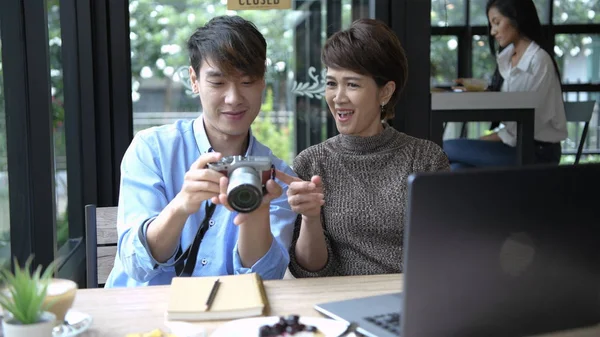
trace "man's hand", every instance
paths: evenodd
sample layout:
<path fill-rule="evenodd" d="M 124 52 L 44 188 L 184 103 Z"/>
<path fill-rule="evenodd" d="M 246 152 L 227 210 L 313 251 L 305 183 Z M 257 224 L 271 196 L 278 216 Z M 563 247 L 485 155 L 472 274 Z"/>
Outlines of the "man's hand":
<path fill-rule="evenodd" d="M 299 178 L 290 176 L 277 170 L 277 177 L 289 186 L 287 193 L 289 203 L 293 211 L 303 215 L 303 217 L 311 219 L 316 218 L 320 218 L 321 207 L 324 203 L 323 184 L 320 176 L 313 176 L 310 181 L 305 181 Z"/>
<path fill-rule="evenodd" d="M 281 195 L 283 190 L 281 186 L 274 181 L 273 179 L 269 179 L 266 184 L 267 193 L 263 195 L 262 201 L 260 206 L 255 210 L 249 213 L 241 213 L 236 216 L 234 220 L 234 225 L 239 225 L 245 222 L 249 217 L 258 212 L 263 211 L 269 212 L 270 202 Z M 227 201 L 227 190 L 229 181 L 227 177 L 220 177 L 220 194 L 211 198 L 211 201 L 215 204 L 221 204 L 231 211 L 234 211 Z"/>
<path fill-rule="evenodd" d="M 214 170 L 206 168 L 207 163 L 219 161 L 223 155 L 217 152 L 209 152 L 201 155 L 191 166 L 189 170 L 185 175 L 183 185 L 180 191 L 175 198 L 176 209 L 188 215 L 192 214 L 198 211 L 203 201 L 208 200 L 219 195 L 220 191 L 220 178 L 223 178 L 223 174 Z"/>

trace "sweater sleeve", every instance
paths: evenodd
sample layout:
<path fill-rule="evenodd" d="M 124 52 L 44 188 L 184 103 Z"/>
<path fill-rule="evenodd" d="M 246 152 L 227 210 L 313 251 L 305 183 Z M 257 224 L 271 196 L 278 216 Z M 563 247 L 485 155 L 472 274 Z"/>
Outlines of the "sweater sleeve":
<path fill-rule="evenodd" d="M 296 246 L 300 231 L 302 220 L 302 216 L 298 215 L 296 220 L 292 242 L 290 249 L 290 260 L 289 269 L 293 276 L 298 278 L 313 277 L 321 277 L 334 275 L 334 268 L 335 262 L 330 239 L 325 224 L 324 216 L 322 207 L 321 214 L 321 223 L 323 227 L 324 235 L 328 254 L 328 258 L 326 264 L 321 270 L 313 272 L 307 270 L 300 265 L 297 261 L 295 252 Z M 314 175 L 320 175 L 320 172 L 317 171 L 313 163 L 317 163 L 319 160 L 317 151 L 310 151 L 306 150 L 302 153 L 301 153 L 295 158 L 293 168 L 299 178 L 307 181 Z"/>
<path fill-rule="evenodd" d="M 414 170 L 418 172 L 427 172 L 446 171 L 450 171 L 450 167 L 449 160 L 447 156 L 441 147 L 435 143 L 427 140 L 422 140 L 422 146 L 415 148 L 421 148 L 420 153 L 416 154 L 415 158 L 419 158 L 420 160 L 415 161 L 415 165 Z"/>

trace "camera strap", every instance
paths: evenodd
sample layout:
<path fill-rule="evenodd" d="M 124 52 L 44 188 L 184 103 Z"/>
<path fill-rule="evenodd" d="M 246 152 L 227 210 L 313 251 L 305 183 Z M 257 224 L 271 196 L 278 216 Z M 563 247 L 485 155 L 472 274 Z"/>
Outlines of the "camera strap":
<path fill-rule="evenodd" d="M 208 224 L 214 212 L 216 205 L 205 201 L 205 216 L 197 232 L 191 245 L 183 252 L 180 245 L 175 257 L 174 265 L 177 276 L 187 277 L 191 276 L 194 270 L 197 259 L 200 244 L 205 234 L 209 227 Z M 270 178 L 274 180 L 275 178 L 275 169 L 274 165 L 271 165 L 270 174 Z M 265 184 L 263 187 L 263 193 L 267 193 Z M 212 153 L 212 148 L 208 150 Z"/>
<path fill-rule="evenodd" d="M 208 223 L 214 212 L 216 205 L 211 203 L 210 205 L 206 200 L 205 205 L 206 214 L 197 232 L 191 245 L 183 253 L 180 245 L 175 258 L 176 263 L 175 265 L 176 275 L 187 277 L 191 276 L 194 270 L 196 262 L 200 244 L 208 228 Z"/>

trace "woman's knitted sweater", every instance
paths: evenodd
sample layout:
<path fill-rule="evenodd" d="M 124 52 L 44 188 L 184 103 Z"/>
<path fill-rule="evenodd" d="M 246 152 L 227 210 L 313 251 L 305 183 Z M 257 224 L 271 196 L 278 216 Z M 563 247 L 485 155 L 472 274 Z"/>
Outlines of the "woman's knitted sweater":
<path fill-rule="evenodd" d="M 293 170 L 304 180 L 308 180 L 316 174 L 322 178 L 325 200 L 322 210 L 322 222 L 328 250 L 328 261 L 323 269 L 315 272 L 307 271 L 298 264 L 295 257 L 295 249 L 301 225 L 301 215 L 297 219 L 290 254 L 291 260 L 289 268 L 292 274 L 297 277 L 310 277 L 394 273 L 402 272 L 402 257 L 403 237 L 407 198 L 407 179 L 411 173 L 418 172 L 449 170 L 449 162 L 441 148 L 433 142 L 412 137 L 386 126 L 383 132 L 371 137 L 362 137 L 343 135 L 338 135 L 301 152 L 294 161 Z"/>

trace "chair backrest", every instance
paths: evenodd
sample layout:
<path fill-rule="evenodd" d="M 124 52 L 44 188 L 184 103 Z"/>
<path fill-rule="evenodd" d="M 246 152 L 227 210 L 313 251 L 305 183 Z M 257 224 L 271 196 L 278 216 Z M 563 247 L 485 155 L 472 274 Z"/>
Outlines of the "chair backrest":
<path fill-rule="evenodd" d="M 117 222 L 117 207 L 97 207 L 94 205 L 85 205 L 86 221 L 86 268 L 87 288 L 93 288 L 104 285 L 114 264 L 114 260 L 117 250 L 117 243 L 118 237 L 116 224 Z"/>
<path fill-rule="evenodd" d="M 579 102 L 565 102 L 564 104 L 565 108 L 566 118 L 568 122 L 589 122 L 592 116 L 594 107 L 596 101 L 583 101 Z"/>
<path fill-rule="evenodd" d="M 564 102 L 566 118 L 568 122 L 581 122 L 585 123 L 583 131 L 578 143 L 578 149 L 576 153 L 575 162 L 573 163 L 578 164 L 580 160 L 583 151 L 583 147 L 586 139 L 589 127 L 589 123 L 591 119 L 596 101 L 583 101 L 579 102 Z"/>

